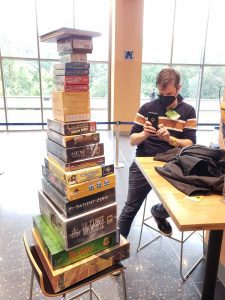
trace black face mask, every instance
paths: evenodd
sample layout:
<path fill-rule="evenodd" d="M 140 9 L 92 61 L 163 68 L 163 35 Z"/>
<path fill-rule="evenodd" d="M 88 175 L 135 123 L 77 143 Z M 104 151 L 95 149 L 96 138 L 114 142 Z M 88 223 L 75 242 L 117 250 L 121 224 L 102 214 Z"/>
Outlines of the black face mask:
<path fill-rule="evenodd" d="M 159 101 L 164 108 L 166 108 L 173 103 L 173 101 L 177 98 L 174 96 L 167 96 L 159 95 L 158 93 L 158 97 Z"/>

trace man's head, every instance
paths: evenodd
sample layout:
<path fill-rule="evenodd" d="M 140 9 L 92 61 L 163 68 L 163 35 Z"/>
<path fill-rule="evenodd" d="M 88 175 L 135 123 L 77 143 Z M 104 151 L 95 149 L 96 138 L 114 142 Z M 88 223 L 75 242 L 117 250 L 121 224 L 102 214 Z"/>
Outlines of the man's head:
<path fill-rule="evenodd" d="M 175 108 L 177 105 L 177 96 L 181 88 L 181 78 L 180 73 L 176 70 L 172 68 L 166 68 L 161 70 L 157 76 L 156 81 L 156 85 L 158 89 L 159 95 L 159 99 L 162 104 L 165 108 L 170 109 Z"/>

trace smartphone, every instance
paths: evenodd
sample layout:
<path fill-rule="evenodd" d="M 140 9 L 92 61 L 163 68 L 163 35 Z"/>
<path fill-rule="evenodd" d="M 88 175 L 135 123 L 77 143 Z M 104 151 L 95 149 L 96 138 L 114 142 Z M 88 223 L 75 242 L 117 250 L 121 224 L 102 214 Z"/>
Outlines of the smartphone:
<path fill-rule="evenodd" d="M 157 131 L 158 129 L 158 113 L 152 112 L 148 112 L 148 122 L 149 120 L 152 124 L 152 128 L 153 126 Z"/>

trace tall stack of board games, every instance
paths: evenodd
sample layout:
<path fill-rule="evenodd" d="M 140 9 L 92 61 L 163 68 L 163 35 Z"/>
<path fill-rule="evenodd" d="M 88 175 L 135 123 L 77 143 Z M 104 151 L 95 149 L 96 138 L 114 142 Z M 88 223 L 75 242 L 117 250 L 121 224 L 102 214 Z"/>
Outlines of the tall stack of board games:
<path fill-rule="evenodd" d="M 117 209 L 115 191 L 115 177 L 113 165 L 105 165 L 104 144 L 100 142 L 100 135 L 96 130 L 96 121 L 90 121 L 90 105 L 88 79 L 89 66 L 86 55 L 92 51 L 92 38 L 96 33 L 72 29 L 63 28 L 49 34 L 51 40 L 56 41 L 62 63 L 55 66 L 54 71 L 55 90 L 52 95 L 54 119 L 48 120 L 47 143 L 47 154 L 42 167 L 42 188 L 39 192 L 40 215 L 33 218 L 33 227 L 32 231 L 35 246 L 51 283 L 54 291 L 57 292 L 67 287 L 101 271 L 124 259 L 129 257 L 129 242 L 119 235 L 116 223 Z M 48 40 L 41 37 L 41 40 Z M 86 72 L 80 73 L 83 69 Z"/>

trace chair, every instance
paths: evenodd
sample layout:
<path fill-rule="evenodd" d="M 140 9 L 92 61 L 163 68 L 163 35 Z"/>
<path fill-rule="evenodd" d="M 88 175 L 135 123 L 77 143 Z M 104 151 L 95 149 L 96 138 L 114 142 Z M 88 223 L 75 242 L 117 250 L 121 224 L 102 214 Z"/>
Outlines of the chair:
<path fill-rule="evenodd" d="M 125 276 L 124 270 L 125 268 L 122 263 L 117 263 L 117 264 L 79 282 L 67 288 L 62 291 L 56 293 L 53 289 L 48 278 L 44 268 L 40 260 L 37 252 L 35 246 L 32 245 L 30 246 L 27 241 L 26 235 L 24 233 L 23 240 L 24 245 L 32 270 L 31 274 L 30 287 L 29 300 L 32 300 L 33 289 L 34 275 L 35 275 L 41 290 L 44 295 L 48 297 L 53 297 L 62 296 L 61 300 L 65 300 L 67 294 L 80 288 L 88 286 L 88 288 L 78 294 L 67 299 L 67 300 L 71 300 L 76 299 L 82 295 L 90 292 L 90 300 L 92 300 L 93 293 L 97 299 L 101 300 L 100 296 L 96 292 L 92 287 L 92 283 L 106 276 L 111 274 L 116 271 L 120 271 L 122 276 L 123 291 L 125 300 L 127 299 L 126 287 Z"/>
<path fill-rule="evenodd" d="M 158 239 L 162 237 L 158 229 L 155 228 L 146 222 L 152 218 L 152 215 L 148 216 L 150 217 L 145 217 L 146 206 L 147 200 L 147 196 L 144 202 L 144 208 L 142 220 L 141 228 L 138 245 L 137 249 L 137 253 L 138 252 Z M 173 236 L 169 237 L 169 238 L 178 242 L 181 243 L 180 254 L 180 269 L 179 267 L 181 277 L 184 282 L 187 279 L 191 273 L 197 266 L 205 257 L 204 238 L 204 230 L 202 236 L 203 249 L 203 253 L 201 256 L 193 265 L 187 272 L 184 276 L 183 271 L 183 250 L 184 244 L 195 232 L 196 231 L 192 231 L 188 236 L 184 238 L 184 233 L 182 230 L 181 235 L 181 239 L 174 238 Z M 160 234 L 158 235 L 143 245 L 141 245 L 142 236 L 143 230 L 144 225 Z"/>

